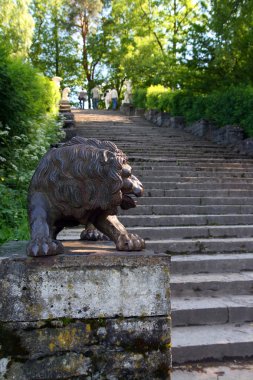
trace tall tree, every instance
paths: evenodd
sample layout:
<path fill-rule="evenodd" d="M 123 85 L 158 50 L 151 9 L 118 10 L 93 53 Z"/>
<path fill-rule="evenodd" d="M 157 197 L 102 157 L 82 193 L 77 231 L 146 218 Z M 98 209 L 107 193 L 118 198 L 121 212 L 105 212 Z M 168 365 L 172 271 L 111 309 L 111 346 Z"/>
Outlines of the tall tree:
<path fill-rule="evenodd" d="M 29 8 L 30 0 L 0 0 L 0 35 L 1 43 L 6 45 L 10 52 L 16 55 L 26 56 L 31 44 L 34 24 L 32 16 L 29 12 Z"/>
<path fill-rule="evenodd" d="M 67 19 L 66 11 L 63 0 L 32 0 L 31 11 L 35 21 L 35 28 L 33 40 L 29 55 L 32 62 L 37 67 L 44 73 L 49 76 L 58 76 L 62 77 L 67 85 L 70 85 L 78 83 L 78 79 L 81 75 L 82 69 L 80 62 L 81 55 L 77 39 L 67 31 L 66 17 Z"/>
<path fill-rule="evenodd" d="M 215 37 L 215 59 L 213 63 L 220 76 L 223 80 L 226 79 L 227 83 L 249 82 L 253 83 L 253 47 L 252 43 L 253 35 L 253 4 L 252 0 L 212 0 L 212 15 L 211 24 Z"/>
<path fill-rule="evenodd" d="M 120 61 L 125 70 L 126 75 L 139 85 L 144 84 L 144 85 L 162 83 L 172 87 L 177 87 L 179 79 L 178 74 L 181 65 L 187 55 L 189 47 L 188 38 L 192 24 L 196 21 L 200 10 L 200 6 L 198 2 L 193 0 L 140 0 L 133 1 L 127 0 L 112 0 L 112 21 L 115 26 L 115 32 L 116 40 L 120 48 L 119 50 L 122 54 Z"/>
<path fill-rule="evenodd" d="M 89 96 L 94 83 L 96 69 L 102 58 L 103 53 L 100 48 L 103 37 L 100 32 L 96 34 L 98 27 L 101 23 L 102 17 L 103 2 L 100 0 L 67 0 L 65 4 L 68 16 L 66 21 L 68 25 L 67 26 L 69 33 L 78 33 L 81 38 L 82 50 L 82 64 L 85 75 L 84 81 L 85 79 L 87 82 Z M 90 103 L 90 95 L 89 97 L 89 105 Z"/>

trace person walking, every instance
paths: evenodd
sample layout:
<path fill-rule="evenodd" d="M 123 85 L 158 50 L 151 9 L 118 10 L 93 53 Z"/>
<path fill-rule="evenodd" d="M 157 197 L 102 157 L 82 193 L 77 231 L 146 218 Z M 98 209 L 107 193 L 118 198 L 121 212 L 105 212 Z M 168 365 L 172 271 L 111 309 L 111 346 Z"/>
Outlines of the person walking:
<path fill-rule="evenodd" d="M 79 105 L 80 105 L 80 109 L 84 109 L 85 101 L 87 101 L 87 92 L 83 89 L 82 88 L 78 95 Z"/>
<path fill-rule="evenodd" d="M 106 90 L 104 97 L 105 105 L 106 109 L 108 110 L 110 106 L 111 102 L 111 90 L 107 89 L 109 90 Z"/>
<path fill-rule="evenodd" d="M 116 110 L 118 103 L 118 93 L 116 89 L 114 87 L 111 92 L 112 106 L 113 110 Z"/>
<path fill-rule="evenodd" d="M 96 85 L 91 91 L 92 97 L 93 109 L 98 109 L 98 104 L 100 97 L 100 92 L 98 87 Z"/>

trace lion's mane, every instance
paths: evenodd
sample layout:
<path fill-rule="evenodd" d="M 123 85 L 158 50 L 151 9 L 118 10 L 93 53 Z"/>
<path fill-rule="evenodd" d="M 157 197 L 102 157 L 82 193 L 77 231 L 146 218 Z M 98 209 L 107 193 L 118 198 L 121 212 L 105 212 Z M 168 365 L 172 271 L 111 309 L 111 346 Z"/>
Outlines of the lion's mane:
<path fill-rule="evenodd" d="M 74 137 L 68 142 L 56 145 L 43 157 L 32 179 L 30 187 L 30 192 L 39 191 L 45 192 L 50 202 L 64 214 L 68 215 L 72 213 L 81 215 L 85 210 L 93 210 L 99 208 L 105 210 L 112 209 L 121 204 L 122 196 L 121 189 L 123 184 L 122 175 L 122 169 L 127 160 L 127 156 L 112 143 L 107 141 L 100 141 L 96 139 L 87 139 L 79 137 Z"/>

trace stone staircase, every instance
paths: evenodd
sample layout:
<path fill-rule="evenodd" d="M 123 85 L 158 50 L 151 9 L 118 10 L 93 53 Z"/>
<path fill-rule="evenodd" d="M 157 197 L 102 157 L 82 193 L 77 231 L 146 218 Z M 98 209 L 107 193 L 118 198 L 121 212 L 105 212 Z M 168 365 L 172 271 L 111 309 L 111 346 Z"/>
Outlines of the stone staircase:
<path fill-rule="evenodd" d="M 137 208 L 120 214 L 120 219 L 127 228 L 146 239 L 148 248 L 172 255 L 171 283 L 173 328 L 172 337 L 173 363 L 183 363 L 204 360 L 218 360 L 226 358 L 245 358 L 253 355 L 253 159 L 233 153 L 232 148 L 219 146 L 181 131 L 169 128 L 158 128 L 139 117 L 127 117 L 109 111 L 85 112 L 76 111 L 76 130 L 70 132 L 87 138 L 92 137 L 114 141 L 127 155 L 135 175 L 139 177 L 145 188 L 145 196 L 138 200 Z M 72 236 L 80 232 L 72 230 Z"/>

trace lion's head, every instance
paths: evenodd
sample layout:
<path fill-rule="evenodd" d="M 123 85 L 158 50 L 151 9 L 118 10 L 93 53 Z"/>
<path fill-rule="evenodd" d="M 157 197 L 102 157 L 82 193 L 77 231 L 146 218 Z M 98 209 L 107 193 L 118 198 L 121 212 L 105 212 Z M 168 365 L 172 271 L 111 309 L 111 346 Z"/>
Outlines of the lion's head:
<path fill-rule="evenodd" d="M 75 137 L 65 143 L 56 145 L 47 153 L 41 161 L 33 177 L 30 188 L 30 192 L 39 191 L 46 193 L 51 203 L 65 215 L 69 215 L 73 214 L 77 217 L 83 214 L 85 210 L 93 210 L 97 209 L 108 210 L 112 210 L 118 206 L 127 209 L 131 207 L 135 207 L 135 203 L 131 197 L 133 195 L 140 197 L 143 193 L 143 189 L 142 185 L 138 179 L 132 175 L 131 168 L 127 163 L 127 157 L 116 145 L 108 141 L 100 141 L 96 139 L 88 139 L 80 137 Z"/>

